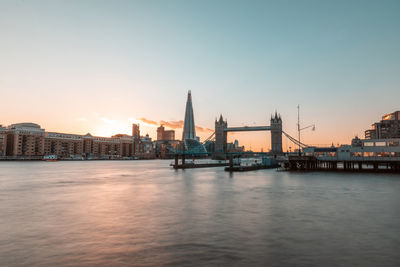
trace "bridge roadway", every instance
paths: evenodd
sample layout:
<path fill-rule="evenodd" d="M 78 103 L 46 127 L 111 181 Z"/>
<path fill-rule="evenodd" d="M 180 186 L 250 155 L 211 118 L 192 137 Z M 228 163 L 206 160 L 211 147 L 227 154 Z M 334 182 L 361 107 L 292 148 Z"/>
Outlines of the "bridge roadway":
<path fill-rule="evenodd" d="M 231 132 L 248 131 L 267 131 L 271 130 L 271 127 L 269 126 L 246 126 L 242 127 L 229 127 L 224 129 L 224 132 Z"/>

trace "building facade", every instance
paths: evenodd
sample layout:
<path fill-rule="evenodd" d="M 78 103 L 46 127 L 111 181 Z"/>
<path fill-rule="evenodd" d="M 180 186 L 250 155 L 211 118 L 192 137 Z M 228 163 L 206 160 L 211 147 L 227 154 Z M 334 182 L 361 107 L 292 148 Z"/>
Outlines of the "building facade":
<path fill-rule="evenodd" d="M 331 159 L 342 160 L 351 160 L 363 162 L 363 161 L 376 160 L 384 160 L 395 161 L 400 159 L 400 138 L 371 139 L 360 139 L 357 137 L 352 140 L 352 145 L 342 145 L 338 147 L 330 146 L 332 147 L 308 147 L 303 149 L 304 155 L 307 156 L 314 156 L 318 159 L 325 160 Z"/>
<path fill-rule="evenodd" d="M 395 111 L 395 112 L 383 115 L 381 121 L 376 123 L 372 124 L 372 128 L 365 131 L 365 139 L 377 139 L 396 138 L 400 138 L 400 111 Z"/>
<path fill-rule="evenodd" d="M 37 124 L 33 123 L 21 123 L 17 124 L 13 124 L 6 128 L 0 126 L 0 157 L 3 159 L 41 159 L 47 155 L 55 155 L 59 159 L 106 159 L 151 158 L 155 156 L 152 140 L 148 135 L 144 137 L 135 137 L 124 134 L 118 134 L 111 137 L 104 137 L 92 136 L 91 134 L 81 135 L 52 132 L 47 132 Z M 139 128 L 137 125 L 135 134 L 139 134 Z"/>
<path fill-rule="evenodd" d="M 6 128 L 1 125 L 0 126 L 0 157 L 4 156 L 5 154 L 6 143 L 5 143 L 7 139 L 6 138 Z"/>
<path fill-rule="evenodd" d="M 175 140 L 175 131 L 173 130 L 165 130 L 165 128 L 162 124 L 161 126 L 157 128 L 157 141 L 170 141 Z"/>
<path fill-rule="evenodd" d="M 3 138 L 7 140 L 2 142 L 5 143 L 4 156 L 13 157 L 39 157 L 44 155 L 44 137 L 45 133 L 44 129 L 41 129 L 39 125 L 34 123 L 19 123 L 17 124 L 13 124 L 7 127 Z"/>
<path fill-rule="evenodd" d="M 155 158 L 155 148 L 151 138 L 150 138 L 148 134 L 145 135 L 147 136 L 141 137 L 140 136 L 140 141 L 135 143 L 136 147 L 135 152 L 135 156 L 139 158 L 144 158 L 146 159 Z"/>
<path fill-rule="evenodd" d="M 139 124 L 132 124 L 132 134 L 133 138 L 138 139 L 140 138 L 140 128 Z"/>

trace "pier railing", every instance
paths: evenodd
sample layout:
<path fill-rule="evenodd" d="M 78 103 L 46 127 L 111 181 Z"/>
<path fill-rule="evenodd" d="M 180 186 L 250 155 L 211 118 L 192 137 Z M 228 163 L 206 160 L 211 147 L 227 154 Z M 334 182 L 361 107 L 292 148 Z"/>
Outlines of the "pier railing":
<path fill-rule="evenodd" d="M 363 170 L 388 171 L 400 172 L 400 157 L 381 157 L 377 156 L 371 157 L 354 156 L 350 157 L 318 156 L 309 156 L 305 155 L 303 156 L 288 156 L 287 161 L 283 162 L 283 167 L 290 170 L 344 170 L 359 171 Z"/>
<path fill-rule="evenodd" d="M 360 156 L 342 157 L 344 158 L 339 157 L 325 156 L 317 156 L 315 157 L 317 160 L 330 161 L 351 161 L 358 162 L 363 161 L 361 162 L 376 161 L 388 162 L 386 161 L 395 162 L 400 162 L 400 157 L 393 157 L 387 156 L 389 157 L 383 156 L 370 156 L 368 157 Z"/>

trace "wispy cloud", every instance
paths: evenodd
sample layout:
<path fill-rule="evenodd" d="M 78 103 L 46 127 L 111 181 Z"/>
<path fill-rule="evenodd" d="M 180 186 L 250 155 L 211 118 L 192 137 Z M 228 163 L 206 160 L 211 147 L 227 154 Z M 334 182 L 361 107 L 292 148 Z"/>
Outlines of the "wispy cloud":
<path fill-rule="evenodd" d="M 158 122 L 150 119 L 145 118 L 141 118 L 138 120 L 148 124 L 157 126 L 162 124 L 163 125 L 166 127 L 173 129 L 182 129 L 184 125 L 184 121 L 183 120 L 175 121 L 166 121 L 162 120 Z M 198 126 L 196 126 L 196 131 L 206 133 L 210 133 L 215 131 L 209 128 Z"/>
<path fill-rule="evenodd" d="M 151 125 L 155 125 L 155 126 L 159 125 L 159 123 L 155 121 L 148 119 L 144 118 L 140 118 L 139 120 L 147 124 Z"/>
<path fill-rule="evenodd" d="M 75 119 L 78 121 L 84 122 L 88 121 L 88 119 L 84 117 L 80 117 Z"/>
<path fill-rule="evenodd" d="M 196 126 L 196 131 L 201 132 L 206 132 L 204 133 L 209 132 L 213 132 L 215 131 L 209 128 L 206 128 L 198 126 Z"/>
<path fill-rule="evenodd" d="M 168 127 L 172 129 L 176 129 L 183 128 L 183 126 L 184 122 L 182 120 L 178 121 L 165 121 L 161 120 L 160 123 L 161 124 L 162 124 L 166 127 Z"/>
<path fill-rule="evenodd" d="M 115 120 L 110 119 L 105 117 L 102 117 L 101 120 L 106 123 L 109 124 L 115 123 Z"/>

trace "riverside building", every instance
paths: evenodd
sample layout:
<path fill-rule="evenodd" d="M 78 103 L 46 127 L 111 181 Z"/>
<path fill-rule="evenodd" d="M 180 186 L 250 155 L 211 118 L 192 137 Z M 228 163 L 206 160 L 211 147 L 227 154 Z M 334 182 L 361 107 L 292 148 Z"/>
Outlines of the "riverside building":
<path fill-rule="evenodd" d="M 365 139 L 377 139 L 396 138 L 400 138 L 400 111 L 395 111 L 395 112 L 382 116 L 382 120 L 373 124 L 372 123 L 372 128 L 365 131 Z"/>
<path fill-rule="evenodd" d="M 157 128 L 157 141 L 170 141 L 175 140 L 175 131 L 173 130 L 165 130 L 165 128 L 161 123 L 160 127 Z"/>
<path fill-rule="evenodd" d="M 0 126 L 0 157 L 5 156 L 3 155 L 6 144 L 7 143 L 5 143 L 7 139 L 5 138 L 6 136 L 5 134 L 6 128 L 1 125 Z"/>
<path fill-rule="evenodd" d="M 337 163 L 341 163 L 344 169 L 352 169 L 355 165 L 359 169 L 366 167 L 372 167 L 375 169 L 384 168 L 399 171 L 400 169 L 400 126 L 399 122 L 400 110 L 392 113 L 384 115 L 381 121 L 373 124 L 371 129 L 365 131 L 365 139 L 361 139 L 357 137 L 351 140 L 351 145 L 342 145 L 338 147 L 330 146 L 332 147 L 307 147 L 303 149 L 304 156 L 313 156 L 317 161 L 322 162 L 324 166 L 329 166 L 337 169 Z"/>
<path fill-rule="evenodd" d="M 142 158 L 154 158 L 153 142 L 149 136 L 135 138 L 132 136 L 124 134 L 118 134 L 111 137 L 104 137 L 92 136 L 91 134 L 81 135 L 52 132 L 47 132 L 37 124 L 33 123 L 20 123 L 10 125 L 7 128 L 0 126 L 0 159 L 41 159 L 47 155 L 53 155 L 60 159 L 119 159 Z M 139 129 L 138 124 L 134 129 L 134 133 L 138 135 Z"/>

